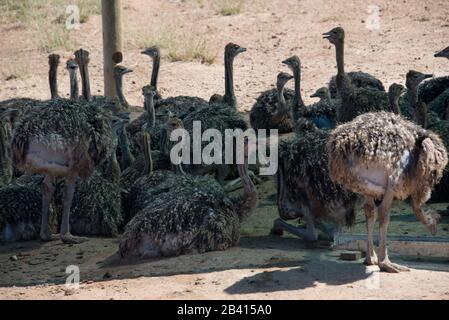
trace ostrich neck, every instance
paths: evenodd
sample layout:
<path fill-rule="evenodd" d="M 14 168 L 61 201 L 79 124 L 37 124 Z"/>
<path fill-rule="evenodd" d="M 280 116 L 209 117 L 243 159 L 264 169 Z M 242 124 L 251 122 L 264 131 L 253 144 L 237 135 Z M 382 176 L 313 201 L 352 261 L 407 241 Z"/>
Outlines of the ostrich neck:
<path fill-rule="evenodd" d="M 151 146 L 150 142 L 149 135 L 145 133 L 144 136 L 143 140 L 143 144 L 144 166 L 144 170 L 143 174 L 146 175 L 150 175 L 153 170 L 153 164 L 151 152 Z"/>
<path fill-rule="evenodd" d="M 233 71 L 233 65 L 234 57 L 225 54 L 225 91 L 224 102 L 231 106 L 235 108 L 237 107 L 237 104 L 234 90 Z"/>
<path fill-rule="evenodd" d="M 122 151 L 122 157 L 123 163 L 125 164 L 125 168 L 131 166 L 135 159 L 130 150 L 130 145 L 125 125 L 122 130 L 123 130 L 121 136 L 122 143 L 121 147 Z"/>
<path fill-rule="evenodd" d="M 151 78 L 151 86 L 152 86 L 157 89 L 157 84 L 159 71 L 160 65 L 160 57 L 158 54 L 153 60 L 153 68 Z"/>
<path fill-rule="evenodd" d="M 299 66 L 294 68 L 293 72 L 294 80 L 294 99 L 292 109 L 292 113 L 291 117 L 294 122 L 299 118 L 299 109 L 305 106 L 302 98 L 301 89 L 301 70 Z"/>
<path fill-rule="evenodd" d="M 7 158 L 6 141 L 6 131 L 4 126 L 3 123 L 0 123 L 0 159 L 2 164 Z M 2 169 L 1 167 L 0 169 Z"/>
<path fill-rule="evenodd" d="M 390 93 L 389 96 L 389 102 L 391 111 L 397 114 L 400 114 L 399 97 L 400 96 L 396 95 Z"/>
<path fill-rule="evenodd" d="M 82 93 L 83 97 L 86 101 L 90 101 L 91 100 L 90 83 L 88 67 L 88 65 L 82 58 L 81 62 L 82 61 L 80 68 L 80 72 L 82 84 Z"/>
<path fill-rule="evenodd" d="M 284 114 L 286 114 L 288 109 L 287 108 L 286 101 L 284 95 L 285 84 L 283 85 L 278 85 L 277 89 L 278 99 L 278 107 L 276 112 L 273 117 L 274 122 L 275 121 L 279 121 Z"/>
<path fill-rule="evenodd" d="M 340 93 L 344 93 L 348 90 L 352 89 L 350 80 L 345 72 L 344 59 L 344 41 L 340 42 L 335 45 L 336 49 L 337 74 L 336 81 L 337 85 L 337 88 Z"/>
<path fill-rule="evenodd" d="M 76 71 L 72 70 L 70 72 L 69 70 L 70 80 L 70 99 L 73 100 L 77 100 L 79 95 L 79 89 Z"/>
<path fill-rule="evenodd" d="M 49 76 L 49 82 L 51 95 L 51 99 L 55 99 L 59 97 L 58 90 L 57 78 L 57 74 L 58 64 L 57 63 L 53 63 L 50 65 Z"/>
<path fill-rule="evenodd" d="M 144 96 L 144 108 L 146 112 L 147 122 L 147 126 L 148 124 L 149 128 L 154 128 L 155 126 L 155 122 L 156 122 L 155 118 L 154 101 L 154 97 L 150 94 Z"/>
<path fill-rule="evenodd" d="M 123 90 L 123 76 L 121 75 L 115 77 L 116 91 L 117 95 L 121 105 L 126 108 L 128 108 L 129 105 L 124 95 Z"/>
<path fill-rule="evenodd" d="M 240 221 L 243 221 L 251 212 L 257 204 L 257 190 L 255 186 L 250 178 L 248 174 L 248 166 L 246 156 L 245 158 L 245 164 L 237 164 L 238 172 L 243 184 L 243 191 L 239 198 L 236 202 L 237 206 L 237 211 Z"/>

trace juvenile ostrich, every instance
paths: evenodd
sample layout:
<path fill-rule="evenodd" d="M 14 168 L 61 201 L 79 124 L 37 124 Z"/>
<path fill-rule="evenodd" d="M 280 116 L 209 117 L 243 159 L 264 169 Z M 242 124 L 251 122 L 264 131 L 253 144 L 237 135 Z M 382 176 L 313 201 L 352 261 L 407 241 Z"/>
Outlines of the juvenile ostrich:
<path fill-rule="evenodd" d="M 295 94 L 291 108 L 291 112 L 290 116 L 292 120 L 295 131 L 297 130 L 296 126 L 299 118 L 305 118 L 311 121 L 319 128 L 330 128 L 334 126 L 336 116 L 335 115 L 335 107 L 333 104 L 326 101 L 320 102 L 311 106 L 305 106 L 302 98 L 301 89 L 301 61 L 297 56 L 293 56 L 283 61 L 283 64 L 287 65 L 292 70 L 295 81 Z"/>
<path fill-rule="evenodd" d="M 428 227 L 432 235 L 436 234 L 439 215 L 431 210 L 424 211 L 421 207 L 430 197 L 432 189 L 442 176 L 443 170 L 448 161 L 447 152 L 441 140 L 437 135 L 410 122 L 393 113 L 378 112 L 360 115 L 352 121 L 338 127 L 330 134 L 327 144 L 327 149 L 329 160 L 329 172 L 333 181 L 365 197 L 366 201 L 364 207 L 367 223 L 368 241 L 366 259 L 366 264 L 371 265 L 378 264 L 381 271 L 392 272 L 406 271 L 408 268 L 390 262 L 387 251 L 387 230 L 390 218 L 390 208 L 394 198 L 402 200 L 410 197 L 413 210 L 418 220 Z M 375 254 L 373 240 L 373 230 L 377 216 L 379 216 L 380 232 L 379 257 Z"/>
<path fill-rule="evenodd" d="M 223 137 L 226 129 L 240 129 L 244 132 L 249 127 L 237 109 L 237 100 L 234 92 L 233 69 L 233 62 L 236 56 L 247 50 L 233 43 L 228 43 L 225 48 L 225 94 L 223 102 L 218 102 L 208 105 L 201 110 L 197 110 L 192 112 L 182 119 L 185 128 L 189 133 L 190 137 L 193 137 L 193 130 L 194 122 L 200 122 L 201 126 L 201 134 L 208 129 L 215 129 L 221 132 Z M 217 178 L 222 184 L 231 169 L 227 164 L 210 165 L 202 165 L 191 164 L 185 166 L 186 171 L 195 174 L 203 174 L 213 171 L 217 173 Z M 194 152 L 192 146 L 190 151 Z M 206 143 L 204 141 L 203 147 Z"/>
<path fill-rule="evenodd" d="M 121 106 L 123 108 L 126 110 L 129 109 L 130 106 L 125 97 L 123 87 L 123 76 L 126 74 L 133 72 L 133 70 L 127 68 L 121 65 L 118 65 L 114 67 L 114 75 L 116 91 L 117 96 Z"/>
<path fill-rule="evenodd" d="M 389 108 L 388 96 L 386 92 L 380 91 L 376 89 L 369 88 L 357 88 L 351 81 L 350 77 L 345 73 L 344 58 L 344 47 L 345 33 L 342 27 L 337 27 L 328 32 L 323 34 L 324 38 L 329 40 L 336 47 L 337 73 L 336 80 L 338 95 L 342 102 L 337 105 L 337 122 L 345 122 L 350 121 L 360 114 L 368 112 L 388 110 Z"/>
<path fill-rule="evenodd" d="M 446 91 L 446 99 L 449 94 L 448 90 L 449 88 L 449 76 L 443 76 L 432 79 L 421 84 L 419 88 L 419 96 L 420 100 L 429 105 L 429 109 L 435 111 L 442 117 L 444 114 L 444 112 L 441 113 L 437 111 L 438 107 L 438 98 Z M 434 54 L 434 57 L 446 58 L 449 59 L 449 47 L 448 47 Z M 435 101 L 434 105 L 431 104 Z"/>
<path fill-rule="evenodd" d="M 59 99 L 55 99 L 39 108 L 35 108 L 25 115 L 15 129 L 12 139 L 13 164 L 19 169 L 28 173 L 38 173 L 45 176 L 42 191 L 42 219 L 40 235 L 41 239 L 45 241 L 56 239 L 50 233 L 48 228 L 49 206 L 55 190 L 54 181 L 56 177 L 65 177 L 65 181 L 63 201 L 63 215 L 61 225 L 61 240 L 66 243 L 76 243 L 82 240 L 72 236 L 70 232 L 70 211 L 77 178 L 87 179 L 93 173 L 94 169 L 108 158 L 113 151 L 113 136 L 110 124 L 110 116 L 106 111 L 95 105 Z"/>
<path fill-rule="evenodd" d="M 197 177 L 189 175 L 177 175 L 169 171 L 155 171 L 137 181 L 133 187 L 131 194 L 138 200 L 134 205 L 138 204 L 137 213 L 127 225 L 119 246 L 119 252 L 121 256 L 138 255 L 144 258 L 164 256 L 174 256 L 194 252 L 202 252 L 227 249 L 238 244 L 240 237 L 240 224 L 250 214 L 257 204 L 257 191 L 248 176 L 247 163 L 238 165 L 238 170 L 244 186 L 244 192 L 239 197 L 230 197 L 216 181 L 207 177 Z M 147 159 L 151 162 L 151 154 L 148 143 L 145 149 Z"/>
<path fill-rule="evenodd" d="M 318 237 L 315 227 L 319 229 L 332 239 L 343 225 L 352 225 L 355 218 L 355 209 L 357 198 L 355 194 L 332 182 L 328 170 L 328 156 L 326 152 L 326 142 L 329 136 L 329 131 L 317 128 L 312 121 L 302 117 L 298 119 L 296 126 L 296 135 L 293 139 L 281 141 L 279 148 L 279 168 L 276 175 L 277 187 L 277 202 L 280 218 L 275 220 L 272 233 L 281 234 L 287 231 L 307 241 L 316 241 Z M 306 223 L 306 228 L 301 228 L 290 225 L 286 221 L 302 218 Z M 401 91 L 392 85 L 390 95 L 396 101 Z M 330 227 L 329 223 L 335 225 Z"/>
<path fill-rule="evenodd" d="M 329 102 L 329 104 L 332 100 L 329 90 L 327 87 L 322 87 L 318 89 L 309 97 L 314 98 L 318 98 L 320 99 L 319 102 Z"/>
<path fill-rule="evenodd" d="M 426 127 L 426 124 L 423 122 L 426 111 L 427 113 L 427 108 L 424 102 L 419 98 L 418 93 L 418 89 L 420 84 L 426 79 L 433 76 L 430 74 L 424 74 L 414 70 L 410 70 L 406 76 L 406 87 L 407 89 L 405 93 L 401 98 L 399 102 L 402 115 L 406 118 L 410 120 L 416 121 L 420 126 Z"/>
<path fill-rule="evenodd" d="M 399 115 L 401 114 L 401 111 L 399 101 L 401 95 L 404 89 L 405 88 L 401 85 L 396 83 L 393 83 L 389 88 L 389 98 L 390 112 L 392 112 Z"/>
<path fill-rule="evenodd" d="M 274 91 L 278 96 L 274 105 L 256 102 L 250 113 L 250 124 L 255 130 L 262 129 L 278 129 L 280 133 L 284 133 L 291 132 L 292 128 L 291 119 L 289 113 L 290 111 L 286 101 L 284 93 L 286 89 L 285 86 L 288 81 L 293 78 L 293 77 L 285 73 L 280 73 L 277 77 L 276 90 Z"/>

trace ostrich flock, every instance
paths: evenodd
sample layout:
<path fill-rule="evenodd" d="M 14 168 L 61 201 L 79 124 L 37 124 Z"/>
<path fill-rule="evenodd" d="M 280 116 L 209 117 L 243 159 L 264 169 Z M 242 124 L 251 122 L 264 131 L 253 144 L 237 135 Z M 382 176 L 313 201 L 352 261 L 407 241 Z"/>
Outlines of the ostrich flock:
<path fill-rule="evenodd" d="M 392 84 L 387 93 L 380 80 L 364 72 L 346 72 L 344 61 L 344 29 L 337 27 L 322 35 L 336 48 L 337 74 L 313 95 L 320 101 L 306 106 L 301 96 L 301 61 L 296 55 L 282 61 L 293 73 L 278 73 L 276 88 L 263 92 L 252 107 L 249 124 L 237 110 L 238 103 L 234 90 L 233 61 L 245 48 L 229 42 L 224 52 L 225 80 L 224 95 L 214 94 L 209 101 L 191 96 L 161 97 L 157 87 L 161 55 L 157 46 L 141 52 L 152 59 L 151 83 L 143 87 L 144 112 L 132 122 L 129 115 L 130 106 L 123 91 L 124 76 L 133 71 L 121 65 L 113 68 L 117 98 L 90 95 L 89 52 L 80 48 L 66 64 L 70 82 L 70 99 L 59 96 L 57 74 L 60 58 L 56 53 L 49 56 L 49 81 L 51 100 L 16 98 L 0 102 L 0 242 L 39 239 L 43 241 L 61 240 L 65 243 L 75 244 L 87 241 L 86 236 L 119 236 L 119 254 L 123 257 L 134 255 L 147 258 L 226 249 L 239 244 L 241 223 L 254 211 L 258 199 L 256 187 L 248 169 L 249 147 L 245 142 L 243 164 L 173 164 L 169 155 L 176 142 L 171 139 L 173 131 L 183 128 L 192 134 L 194 121 L 200 121 L 202 132 L 214 128 L 223 133 L 226 129 L 278 129 L 279 133 L 293 133 L 279 143 L 279 168 L 275 176 L 279 217 L 273 222 L 272 234 L 292 233 L 305 241 L 318 241 L 317 229 L 332 237 L 344 226 L 354 222 L 357 205 L 363 204 L 367 228 L 366 265 L 379 265 L 380 271 L 399 272 L 408 269 L 389 261 L 387 249 L 387 232 L 392 201 L 410 199 L 415 216 L 435 235 L 440 216 L 435 212 L 421 208 L 432 195 L 441 200 L 449 199 L 449 174 L 446 170 L 449 138 L 449 76 L 438 78 L 412 70 L 406 74 L 405 85 Z M 240 194 L 226 192 L 225 180 L 232 177 L 240 179 L 242 187 Z M 379 217 L 380 237 L 378 253 L 374 249 L 373 232 Z M 306 227 L 296 227 L 287 221 L 302 219 Z M 434 55 L 449 59 L 449 47 Z M 294 91 L 284 87 L 292 78 L 294 82 Z M 81 95 L 78 82 L 78 71 L 81 79 Z"/>

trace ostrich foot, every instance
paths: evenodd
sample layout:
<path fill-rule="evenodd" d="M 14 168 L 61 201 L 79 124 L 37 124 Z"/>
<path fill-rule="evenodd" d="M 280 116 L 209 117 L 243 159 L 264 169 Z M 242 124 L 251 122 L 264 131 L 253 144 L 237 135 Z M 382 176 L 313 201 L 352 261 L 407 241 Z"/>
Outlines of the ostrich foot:
<path fill-rule="evenodd" d="M 368 266 L 374 265 L 378 265 L 378 259 L 376 254 L 370 255 L 367 253 L 366 257 L 364 261 L 364 264 Z"/>
<path fill-rule="evenodd" d="M 42 233 L 40 235 L 40 239 L 45 242 L 55 241 L 60 239 L 60 238 L 59 234 Z"/>
<path fill-rule="evenodd" d="M 396 264 L 388 260 L 383 261 L 378 264 L 380 271 L 391 273 L 396 273 L 410 271 L 410 270 L 408 267 Z"/>
<path fill-rule="evenodd" d="M 61 236 L 61 241 L 66 244 L 79 244 L 88 241 L 88 238 L 82 237 L 78 237 L 74 236 L 69 233 L 68 234 L 62 235 Z"/>

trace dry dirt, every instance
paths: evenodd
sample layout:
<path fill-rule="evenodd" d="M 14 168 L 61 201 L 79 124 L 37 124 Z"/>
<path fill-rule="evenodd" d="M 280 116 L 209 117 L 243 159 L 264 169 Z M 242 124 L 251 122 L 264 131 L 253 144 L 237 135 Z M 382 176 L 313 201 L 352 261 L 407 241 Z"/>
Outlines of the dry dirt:
<path fill-rule="evenodd" d="M 234 299 L 257 298 L 280 299 L 449 299 L 449 262 L 392 257 L 414 269 L 409 273 L 391 274 L 378 273 L 376 268 L 366 268 L 360 262 L 343 262 L 338 259 L 339 253 L 325 248 L 307 248 L 295 238 L 269 236 L 270 222 L 276 214 L 272 184 L 261 187 L 261 202 L 257 210 L 243 228 L 241 246 L 227 251 L 150 261 L 119 261 L 116 255 L 117 239 L 92 239 L 83 245 L 66 246 L 58 242 L 44 244 L 37 241 L 0 246 L 0 299 L 116 299 L 129 298 L 178 299 L 215 298 Z M 410 69 L 442 75 L 449 72 L 448 61 L 433 58 L 433 52 L 449 45 L 449 3 L 445 0 L 411 0 L 397 1 L 377 0 L 371 3 L 380 6 L 380 29 L 371 31 L 366 28 L 368 3 L 364 1 L 284 0 L 253 0 L 254 4 L 236 16 L 218 16 L 208 8 L 202 8 L 194 1 L 124 0 L 126 28 L 150 28 L 161 21 L 175 21 L 181 27 L 207 39 L 217 53 L 217 62 L 211 65 L 194 62 L 163 62 L 160 77 L 160 91 L 165 96 L 185 94 L 207 98 L 214 93 L 223 91 L 222 49 L 226 43 L 232 41 L 248 48 L 248 52 L 238 57 L 235 65 L 236 91 L 241 112 L 249 110 L 259 92 L 273 86 L 277 71 L 285 70 L 280 61 L 296 53 L 303 62 L 303 92 L 306 102 L 311 102 L 308 96 L 319 87 L 324 85 L 335 72 L 334 50 L 320 35 L 338 25 L 344 26 L 347 34 L 346 64 L 348 70 L 363 70 L 380 78 L 386 86 L 394 82 L 404 83 L 405 73 Z M 0 100 L 22 96 L 48 99 L 46 54 L 40 52 L 25 30 L 8 26 L 0 26 L 0 64 L 8 64 L 12 57 L 23 55 L 32 69 L 29 79 L 0 79 Z M 93 15 L 76 33 L 79 43 L 91 52 L 91 83 L 94 93 L 102 93 L 101 48 L 101 18 Z M 127 98 L 134 105 L 142 105 L 141 87 L 149 81 L 151 69 L 149 59 L 140 55 L 138 48 L 126 47 L 124 63 L 136 71 L 127 77 L 125 85 Z M 64 286 L 65 268 L 69 265 L 80 265 L 82 284 L 77 291 L 66 290 Z M 60 69 L 60 92 L 68 93 L 68 78 L 65 70 Z M 71 56 L 71 52 L 57 51 L 65 59 Z"/>

